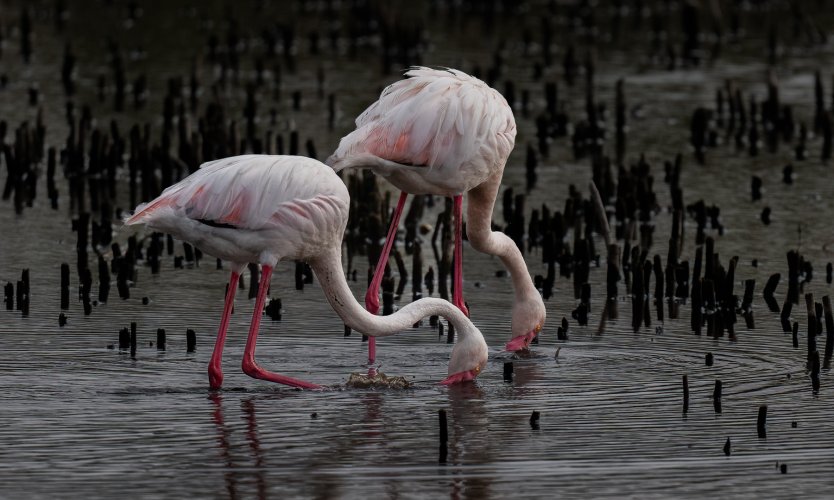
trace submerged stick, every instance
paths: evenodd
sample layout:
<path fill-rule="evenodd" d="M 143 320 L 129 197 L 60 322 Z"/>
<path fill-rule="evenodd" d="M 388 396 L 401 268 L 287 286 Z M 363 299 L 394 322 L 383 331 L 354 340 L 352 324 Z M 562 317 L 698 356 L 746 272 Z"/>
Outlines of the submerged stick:
<path fill-rule="evenodd" d="M 598 217 L 603 237 L 607 248 L 611 245 L 610 229 L 603 201 L 595 184 L 592 180 L 589 184 L 589 188 L 593 204 Z"/>
<path fill-rule="evenodd" d="M 773 295 L 774 292 L 779 283 L 781 277 L 780 273 L 776 273 L 771 275 L 766 284 L 763 291 L 763 296 L 771 312 L 780 312 L 779 306 Z"/>
<path fill-rule="evenodd" d="M 539 429 L 540 411 L 533 411 L 531 415 L 529 420 L 531 428 L 535 430 Z"/>
<path fill-rule="evenodd" d="M 757 431 L 759 439 L 766 439 L 766 425 L 767 409 L 768 409 L 767 405 L 763 405 L 759 407 L 757 421 Z"/>
<path fill-rule="evenodd" d="M 439 419 L 439 463 L 446 464 L 447 456 L 448 428 L 446 411 L 441 409 L 438 413 Z"/>
<path fill-rule="evenodd" d="M 166 333 L 165 329 L 159 328 L 157 331 L 157 350 L 166 350 Z"/>
<path fill-rule="evenodd" d="M 192 329 L 187 329 L 186 333 L 187 347 L 187 352 L 190 353 L 194 352 L 196 347 L 196 332 Z"/>
<path fill-rule="evenodd" d="M 722 413 L 721 399 L 722 397 L 722 384 L 721 380 L 716 380 L 714 388 L 713 397 L 714 409 L 715 413 Z"/>
<path fill-rule="evenodd" d="M 824 354 L 823 367 L 825 369 L 829 369 L 831 360 L 834 353 L 834 316 L 832 316 L 832 308 L 830 299 L 827 295 L 823 297 L 823 304 L 825 319 L 826 342 Z"/>

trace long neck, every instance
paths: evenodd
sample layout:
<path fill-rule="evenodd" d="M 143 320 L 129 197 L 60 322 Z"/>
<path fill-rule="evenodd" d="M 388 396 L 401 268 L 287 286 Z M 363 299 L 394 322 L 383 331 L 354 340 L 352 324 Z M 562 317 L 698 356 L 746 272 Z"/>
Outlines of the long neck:
<path fill-rule="evenodd" d="M 426 298 L 407 304 L 391 315 L 381 316 L 370 314 L 356 300 L 346 281 L 341 261 L 341 248 L 338 247 L 309 262 L 318 278 L 327 299 L 331 306 L 347 326 L 364 334 L 374 336 L 388 336 L 409 328 L 415 323 L 428 316 L 437 315 L 444 317 L 453 325 L 458 333 L 460 341 L 465 341 L 470 337 L 481 335 L 468 318 L 456 307 L 447 301 L 435 298 Z"/>
<path fill-rule="evenodd" d="M 539 293 L 535 288 L 522 255 L 520 251 L 513 240 L 503 233 L 492 231 L 491 224 L 494 205 L 501 178 L 501 171 L 491 178 L 468 192 L 467 221 L 467 236 L 473 248 L 479 252 L 498 256 L 511 276 L 516 301 L 536 297 Z"/>

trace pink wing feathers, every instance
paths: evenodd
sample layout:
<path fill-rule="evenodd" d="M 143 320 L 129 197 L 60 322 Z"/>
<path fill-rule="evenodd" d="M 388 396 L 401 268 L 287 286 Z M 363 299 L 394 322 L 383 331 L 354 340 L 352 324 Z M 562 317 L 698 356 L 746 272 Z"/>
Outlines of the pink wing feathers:
<path fill-rule="evenodd" d="M 156 199 L 138 207 L 134 215 L 126 220 L 124 224 L 151 223 L 161 209 L 171 210 L 179 216 L 249 229 L 263 229 L 292 223 L 314 229 L 316 224 L 326 218 L 326 213 L 347 205 L 348 194 L 343 184 L 320 162 L 306 158 L 257 155 L 243 155 L 206 163 L 196 172 L 182 181 L 168 188 Z"/>
<path fill-rule="evenodd" d="M 405 73 L 409 78 L 391 84 L 382 93 L 379 99 L 368 107 L 356 120 L 357 129 L 342 139 L 337 150 L 326 162 L 337 170 L 349 166 L 350 157 L 368 154 L 397 163 L 419 166 L 456 168 L 480 155 L 491 154 L 497 156 L 496 160 L 504 161 L 513 147 L 516 131 L 513 114 L 502 95 L 479 80 L 456 70 L 442 70 L 417 67 Z"/>

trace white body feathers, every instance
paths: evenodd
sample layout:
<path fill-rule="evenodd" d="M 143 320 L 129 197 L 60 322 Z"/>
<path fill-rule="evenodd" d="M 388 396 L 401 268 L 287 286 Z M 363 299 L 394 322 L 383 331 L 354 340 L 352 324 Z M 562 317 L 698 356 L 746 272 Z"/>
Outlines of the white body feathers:
<path fill-rule="evenodd" d="M 482 183 L 493 174 L 501 171 L 514 145 L 516 128 L 512 111 L 503 96 L 480 80 L 459 71 L 448 69 L 442 70 L 417 67 L 405 73 L 409 78 L 395 82 L 384 89 L 379 99 L 368 107 L 356 120 L 356 129 L 341 140 L 338 148 L 326 162 L 336 170 L 353 167 L 370 167 L 401 190 L 413 194 L 439 194 L 449 196 L 463 193 Z"/>

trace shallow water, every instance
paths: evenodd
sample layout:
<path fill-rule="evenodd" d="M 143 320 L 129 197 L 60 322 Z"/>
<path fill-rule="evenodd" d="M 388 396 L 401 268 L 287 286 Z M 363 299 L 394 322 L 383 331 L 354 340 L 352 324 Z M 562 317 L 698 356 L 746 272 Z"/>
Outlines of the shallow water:
<path fill-rule="evenodd" d="M 689 304 L 681 305 L 679 318 L 632 333 L 630 303 L 620 282 L 619 318 L 600 326 L 606 265 L 591 270 L 592 302 L 589 327 L 571 322 L 568 342 L 555 341 L 557 323 L 575 307 L 571 280 L 558 277 L 543 336 L 530 357 L 515 360 L 499 350 L 509 335 L 510 280 L 495 276 L 501 262 L 464 247 L 465 293 L 474 320 L 491 346 L 490 362 L 475 384 L 448 388 L 435 384 L 445 376 L 450 346 L 427 325 L 378 341 L 378 361 L 385 374 L 407 377 L 415 386 L 403 391 L 344 389 L 350 373 L 365 371 L 366 346 L 357 332 L 343 338 L 343 324 L 326 304 L 317 283 L 295 291 L 292 263 L 277 266 L 270 296 L 283 299 L 283 320 L 263 320 L 257 359 L 264 367 L 334 388 L 322 391 L 298 391 L 251 379 L 238 370 L 253 305 L 240 290 L 224 357 L 224 391 L 208 392 L 206 370 L 229 276 L 207 256 L 197 268 L 176 269 L 167 255 L 157 276 L 141 265 L 129 300 L 120 300 L 114 286 L 109 303 L 96 305 L 89 317 L 73 299 L 65 328 L 58 328 L 60 263 L 75 263 L 75 234 L 71 231 L 66 182 L 61 182 L 61 209 L 52 212 L 43 193 L 19 217 L 5 200 L 0 211 L 0 282 L 16 281 L 25 267 L 31 272 L 31 314 L 0 309 L 0 481 L 8 498 L 103 497 L 159 498 L 404 497 L 501 498 L 510 496 L 619 497 L 823 497 L 829 487 L 834 454 L 830 371 L 822 371 L 820 394 L 814 395 L 805 369 L 805 307 L 794 307 L 793 320 L 800 322 L 800 349 L 796 349 L 760 296 L 768 275 L 783 273 L 776 297 L 781 305 L 786 289 L 786 250 L 797 247 L 814 264 L 815 278 L 804 288 L 818 299 L 832 292 L 824 277 L 834 196 L 829 166 L 817 161 L 821 140 L 809 140 L 809 161 L 794 164 L 798 176 L 790 187 L 781 183 L 781 168 L 792 159 L 789 146 L 752 159 L 729 144 L 707 152 L 708 165 L 697 166 L 688 147 L 690 113 L 697 105 L 712 106 L 715 89 L 731 76 L 745 92 L 764 99 L 764 57 L 727 56 L 732 63 L 671 72 L 635 66 L 636 55 L 608 48 L 597 67 L 597 97 L 612 109 L 615 80 L 625 78 L 629 108 L 640 106 L 644 119 L 630 118 L 628 158 L 646 151 L 661 206 L 670 205 L 668 187 L 662 183 L 662 162 L 683 151 L 684 202 L 718 203 L 726 233 L 714 238 L 723 262 L 739 254 L 736 280 L 756 279 L 755 331 L 737 324 L 737 341 L 691 334 Z M 297 74 L 285 74 L 283 100 L 274 103 L 285 118 L 294 119 L 302 140 L 313 136 L 322 159 L 353 119 L 395 75 L 383 75 L 370 63 L 327 54 L 318 60 L 300 56 Z M 34 114 L 20 103 L 31 81 L 42 88 L 50 145 L 62 145 L 66 132 L 58 70 L 63 41 L 37 16 L 34 62 L 25 69 L 17 56 L 12 34 L 0 63 L 11 80 L 0 94 L 0 111 L 12 127 Z M 171 11 L 149 9 L 134 29 L 122 32 L 127 48 L 141 43 L 149 59 L 128 65 L 130 75 L 153 70 L 155 90 L 145 111 L 123 114 L 124 124 L 157 117 L 166 76 L 187 73 L 192 49 L 171 42 L 205 38 L 187 9 Z M 537 186 L 528 193 L 527 210 L 544 202 L 554 209 L 563 207 L 569 183 L 583 190 L 591 176 L 586 159 L 573 161 L 567 139 L 559 139 L 539 165 Z M 813 69 L 830 67 L 833 50 L 828 46 L 789 53 L 778 65 L 781 99 L 794 105 L 794 116 L 809 124 L 812 109 Z M 96 73 L 107 71 L 101 37 L 120 26 L 123 8 L 107 7 L 99 14 L 115 24 L 71 22 L 67 28 L 84 63 L 79 71 L 80 101 L 94 103 Z M 431 63 L 461 66 L 489 63 L 490 52 L 469 43 L 449 49 L 473 28 L 454 33 L 432 29 Z M 524 190 L 524 147 L 535 138 L 535 119 L 518 117 L 519 137 L 505 175 L 505 186 Z M 327 88 L 338 97 L 341 117 L 334 132 L 326 131 L 326 101 L 314 98 L 316 65 L 328 69 Z M 543 83 L 532 81 L 529 60 L 507 56 L 507 66 L 518 87 L 531 89 L 533 109 L 543 106 Z M 118 331 L 134 320 L 139 327 L 136 358 L 118 350 Z M 665 254 L 671 219 L 666 209 L 656 216 L 655 253 Z M 447 463 L 438 464 L 438 412 L 448 413 L 449 438 Z M 583 89 L 559 86 L 574 119 L 583 109 Z M 764 178 L 764 200 L 749 202 L 750 175 Z M 760 405 L 768 405 L 767 439 L 757 438 L 756 417 Z M 295 87 L 305 90 L 303 112 L 292 114 L 287 98 Z M 693 261 L 695 222 L 687 219 L 684 258 Z M 716 379 L 723 382 L 722 413 L 716 413 L 711 397 Z M 150 26 L 173 26 L 191 26 L 154 40 Z M 167 329 L 167 351 L 152 346 L 157 327 Z M 186 354 L 185 329 L 197 331 L 197 350 Z M 527 257 L 531 274 L 545 274 L 537 252 Z M 689 379 L 689 412 L 682 412 L 682 375 Z M 764 204 L 773 208 L 773 224 L 765 227 L 758 218 Z M 514 381 L 502 381 L 503 362 L 514 361 Z M 301 32 L 316 20 L 296 12 Z M 364 296 L 364 283 L 350 283 L 357 298 Z M 529 425 L 533 410 L 541 413 L 538 430 Z M 94 114 L 107 124 L 110 107 Z M 363 256 L 356 261 L 360 277 L 366 270 Z M 705 353 L 714 354 L 714 366 L 705 367 Z M 230 89 L 231 100 L 241 100 L 241 89 Z M 127 206 L 124 190 L 116 206 Z M 493 218 L 501 223 L 500 201 Z M 722 452 L 729 437 L 732 455 Z"/>

